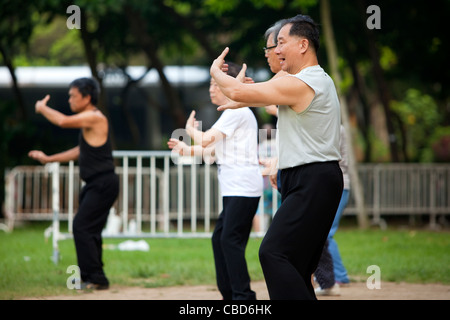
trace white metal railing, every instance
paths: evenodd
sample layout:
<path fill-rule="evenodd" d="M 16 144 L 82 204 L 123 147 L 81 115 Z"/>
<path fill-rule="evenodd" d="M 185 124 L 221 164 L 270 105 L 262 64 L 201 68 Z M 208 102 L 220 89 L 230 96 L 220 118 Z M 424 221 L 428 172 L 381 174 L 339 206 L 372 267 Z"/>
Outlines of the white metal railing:
<path fill-rule="evenodd" d="M 368 212 L 372 217 L 373 224 L 383 223 L 381 216 L 394 215 L 428 215 L 430 219 L 430 227 L 433 228 L 437 225 L 436 220 L 438 215 L 446 215 L 450 214 L 450 164 L 441 164 L 393 163 L 385 163 L 381 164 L 359 164 L 359 176 L 362 182 L 364 194 L 365 205 Z M 347 207 L 345 211 L 346 214 L 356 214 L 356 205 L 353 197 L 351 196 Z"/>
<path fill-rule="evenodd" d="M 222 208 L 222 204 L 217 177 L 217 169 L 215 165 L 204 164 L 197 160 L 192 161 L 191 157 L 179 157 L 169 151 L 114 151 L 113 155 L 116 161 L 116 172 L 120 178 L 120 192 L 117 200 L 113 206 L 114 211 L 119 213 L 121 224 L 121 233 L 107 236 L 140 237 L 207 237 L 211 235 L 212 222 L 217 218 Z M 54 210 L 51 205 L 53 200 L 58 198 L 58 221 L 68 221 L 67 233 L 60 233 L 59 238 L 69 237 L 72 232 L 72 223 L 74 215 L 78 208 L 78 197 L 83 184 L 79 177 L 78 167 L 71 161 L 68 165 L 50 164 L 43 166 L 22 166 L 14 168 L 7 176 L 7 191 L 6 211 L 17 220 L 53 220 Z M 267 230 L 267 220 L 261 219 L 260 230 Z M 130 221 L 137 227 L 129 231 Z M 263 200 L 258 210 L 264 212 Z M 59 181 L 56 192 L 55 181 Z M 263 231 L 253 235 L 263 235 Z M 273 210 L 277 209 L 275 200 Z"/>
<path fill-rule="evenodd" d="M 221 209 L 221 202 L 215 165 L 196 164 L 180 161 L 174 165 L 171 151 L 114 151 L 114 157 L 117 162 L 116 171 L 120 177 L 120 194 L 114 206 L 115 211 L 119 214 L 122 226 L 121 236 L 139 235 L 157 237 L 201 237 L 210 235 L 212 222 L 216 219 Z M 380 223 L 382 216 L 394 214 L 416 215 L 420 214 L 429 215 L 431 225 L 435 226 L 437 215 L 450 215 L 450 164 L 359 164 L 359 174 L 364 191 L 364 199 L 367 213 L 372 216 L 373 223 Z M 52 196 L 52 172 L 45 166 L 16 167 L 7 174 L 6 181 L 5 213 L 9 221 L 5 229 L 14 227 L 11 220 L 52 220 L 54 215 L 52 201 L 58 198 L 59 206 L 58 221 L 68 221 L 68 233 L 71 234 L 73 217 L 78 207 L 78 197 L 82 184 L 78 174 L 78 167 L 71 162 L 68 166 L 58 166 L 59 197 Z M 352 193 L 344 215 L 352 215 L 357 213 Z M 260 219 L 262 234 L 266 229 L 265 219 Z M 130 221 L 135 222 L 136 229 L 129 230 Z M 273 213 L 277 208 L 277 200 L 273 200 Z M 264 211 L 263 201 L 260 201 L 260 211 Z"/>
<path fill-rule="evenodd" d="M 121 224 L 120 232 L 103 235 L 107 237 L 210 237 L 212 224 L 220 212 L 222 203 L 217 178 L 217 171 L 215 165 L 201 164 L 196 159 L 179 157 L 168 151 L 114 151 L 113 156 L 117 162 L 116 171 L 120 178 L 120 192 L 111 214 L 118 211 Z M 383 216 L 394 214 L 405 214 L 412 215 L 423 214 L 430 215 L 430 227 L 435 227 L 437 214 L 450 215 L 450 164 L 359 164 L 359 173 L 363 187 L 366 210 L 375 224 L 384 224 Z M 8 222 L 2 225 L 2 230 L 11 231 L 13 227 L 13 220 L 52 220 L 53 244 L 53 261 L 59 261 L 58 241 L 72 237 L 72 221 L 78 205 L 76 200 L 83 184 L 78 175 L 78 168 L 71 161 L 68 166 L 60 166 L 57 162 L 44 166 L 16 167 L 7 174 L 6 183 L 5 211 Z M 351 193 L 348 205 L 343 214 L 357 214 L 355 203 Z M 267 219 L 260 219 L 260 231 L 251 236 L 263 236 L 268 225 Z M 277 210 L 277 192 L 275 191 L 272 198 L 273 212 Z M 66 232 L 60 232 L 60 221 L 68 220 Z M 264 217 L 264 200 L 262 197 L 259 207 L 260 214 Z"/>

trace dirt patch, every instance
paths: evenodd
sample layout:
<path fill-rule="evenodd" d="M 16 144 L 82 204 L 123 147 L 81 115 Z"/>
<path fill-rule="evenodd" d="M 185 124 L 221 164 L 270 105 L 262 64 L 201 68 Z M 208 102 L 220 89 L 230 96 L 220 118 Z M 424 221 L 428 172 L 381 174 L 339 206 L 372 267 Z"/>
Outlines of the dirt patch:
<path fill-rule="evenodd" d="M 221 296 L 216 287 L 209 285 L 150 288 L 134 287 L 123 287 L 112 285 L 109 290 L 88 292 L 84 292 L 80 291 L 76 294 L 27 298 L 22 298 L 26 300 L 220 300 Z M 381 289 L 368 289 L 365 282 L 353 282 L 348 285 L 341 287 L 339 296 L 325 297 L 317 297 L 321 300 L 450 300 L 450 286 L 439 284 L 417 284 L 403 283 L 381 282 Z M 252 288 L 257 294 L 258 300 L 268 300 L 269 298 L 266 286 L 264 281 L 252 282 Z"/>

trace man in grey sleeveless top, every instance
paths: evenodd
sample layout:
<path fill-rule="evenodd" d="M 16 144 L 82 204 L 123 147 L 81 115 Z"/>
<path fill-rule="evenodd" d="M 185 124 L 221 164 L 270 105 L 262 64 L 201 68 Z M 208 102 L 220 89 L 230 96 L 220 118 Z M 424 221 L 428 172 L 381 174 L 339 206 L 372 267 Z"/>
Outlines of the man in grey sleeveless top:
<path fill-rule="evenodd" d="M 262 83 L 246 84 L 224 74 L 222 69 L 228 48 L 213 62 L 210 72 L 222 91 L 232 101 L 217 109 L 239 108 L 245 105 L 262 106 L 274 104 L 279 106 L 278 117 L 278 168 L 281 172 L 281 183 L 282 203 L 273 220 L 260 247 L 260 260 L 271 299 L 316 299 L 310 276 L 316 268 L 342 194 L 343 184 L 342 172 L 338 163 L 340 159 L 339 145 L 340 111 L 339 101 L 333 81 L 318 64 L 317 53 L 319 46 L 319 34 L 317 26 L 309 16 L 299 15 L 286 20 L 278 35 L 275 52 L 278 56 L 282 70 L 289 74 Z"/>

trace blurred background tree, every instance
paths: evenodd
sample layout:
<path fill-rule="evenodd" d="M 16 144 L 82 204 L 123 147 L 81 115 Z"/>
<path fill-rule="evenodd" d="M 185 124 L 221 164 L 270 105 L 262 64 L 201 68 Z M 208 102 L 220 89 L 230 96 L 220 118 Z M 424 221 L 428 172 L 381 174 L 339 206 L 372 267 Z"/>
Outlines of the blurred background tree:
<path fill-rule="evenodd" d="M 162 107 L 153 96 L 147 95 L 147 104 L 143 108 L 159 110 L 166 108 L 173 128 L 183 127 L 187 115 L 185 101 L 164 73 L 164 67 L 170 65 L 195 65 L 207 67 L 226 45 L 230 47 L 229 59 L 239 63 L 245 62 L 253 69 L 261 68 L 268 69 L 262 48 L 265 44 L 263 37 L 265 30 L 278 20 L 301 13 L 309 15 L 317 22 L 321 22 L 320 1 L 316 0 L 162 0 L 158 1 L 118 0 L 39 0 L 25 4 L 11 0 L 3 0 L 0 4 L 0 64 L 7 67 L 11 76 L 13 100 L 0 97 L 0 114 L 3 125 L 0 141 L 3 154 L 0 171 L 19 164 L 32 163 L 25 155 L 29 149 L 42 143 L 34 133 L 38 126 L 31 120 L 27 110 L 34 109 L 24 101 L 15 73 L 16 68 L 22 66 L 64 66 L 87 65 L 103 87 L 100 107 L 108 114 L 103 80 L 107 72 L 118 72 L 127 78 L 118 102 L 125 115 L 124 123 L 131 133 L 129 148 L 138 145 L 140 134 L 127 106 L 128 96 L 150 70 L 156 70 L 160 78 L 160 90 L 166 102 Z M 383 161 L 405 162 L 430 161 L 450 161 L 450 101 L 447 89 L 450 81 L 449 43 L 446 28 L 441 26 L 450 11 L 450 0 L 435 0 L 432 5 L 424 1 L 360 1 L 330 1 L 330 9 L 337 51 L 342 93 L 348 107 L 357 158 L 360 162 Z M 81 29 L 68 29 L 65 24 L 68 17 L 66 10 L 69 5 L 78 5 L 81 10 Z M 367 29 L 366 22 L 370 15 L 365 11 L 369 5 L 377 5 L 381 12 L 381 29 Z M 330 73 L 325 42 L 322 35 L 319 62 Z M 127 66 L 145 66 L 145 72 L 135 79 L 127 73 Z M 168 133 L 160 132 L 157 136 L 160 140 Z M 156 122 L 154 130 L 162 131 Z"/>

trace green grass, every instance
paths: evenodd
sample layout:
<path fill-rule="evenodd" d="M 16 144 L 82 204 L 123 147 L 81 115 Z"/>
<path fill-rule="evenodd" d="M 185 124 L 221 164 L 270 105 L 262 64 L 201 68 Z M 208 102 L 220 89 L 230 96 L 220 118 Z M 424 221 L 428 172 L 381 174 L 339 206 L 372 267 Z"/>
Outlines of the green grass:
<path fill-rule="evenodd" d="M 385 231 L 375 230 L 364 231 L 358 230 L 339 230 L 335 237 L 340 249 L 343 261 L 350 275 L 367 277 L 371 274 L 366 273 L 368 265 L 376 265 L 380 267 L 382 281 L 386 281 L 418 283 L 437 283 L 450 284 L 450 233 L 412 230 L 389 230 Z"/>
<path fill-rule="evenodd" d="M 342 257 L 351 278 L 358 281 L 364 281 L 371 275 L 366 272 L 368 266 L 377 265 L 381 268 L 381 281 L 399 281 L 418 283 L 437 283 L 450 284 L 450 232 L 379 230 L 364 231 L 352 229 L 341 229 L 336 235 Z M 104 250 L 105 271 L 111 283 L 115 285 L 152 287 L 182 285 L 215 284 L 214 265 L 210 239 L 146 239 L 150 246 L 150 252 L 130 251 Z M 17 228 L 11 233 L 0 232 L 0 299 L 16 299 L 23 297 L 69 294 L 76 294 L 65 286 L 67 279 L 71 274 L 66 272 L 68 266 L 77 264 L 73 240 L 59 241 L 61 260 L 56 266 L 51 260 L 52 250 L 51 241 L 45 243 L 43 231 L 49 224 L 35 223 Z M 257 255 L 261 239 L 250 239 L 247 249 L 247 263 L 252 280 L 264 280 Z M 125 239 L 105 239 L 104 244 L 118 244 Z"/>

